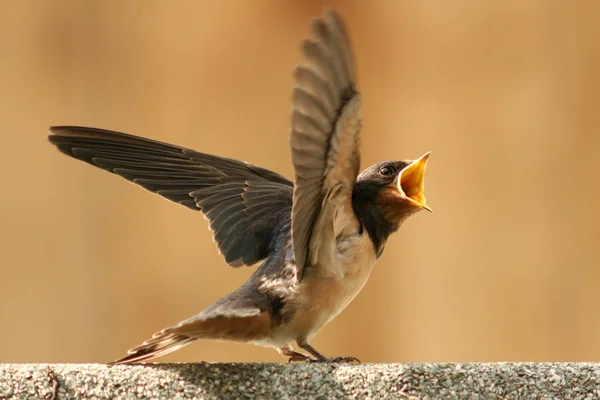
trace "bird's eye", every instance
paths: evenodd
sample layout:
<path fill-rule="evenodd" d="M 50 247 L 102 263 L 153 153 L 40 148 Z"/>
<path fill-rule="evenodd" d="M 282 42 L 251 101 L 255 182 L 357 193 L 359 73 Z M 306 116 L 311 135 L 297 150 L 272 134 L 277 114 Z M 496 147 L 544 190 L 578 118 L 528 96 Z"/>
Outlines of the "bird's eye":
<path fill-rule="evenodd" d="M 384 176 L 389 176 L 393 174 L 394 173 L 394 169 L 391 167 L 388 166 L 380 168 L 379 173 Z"/>

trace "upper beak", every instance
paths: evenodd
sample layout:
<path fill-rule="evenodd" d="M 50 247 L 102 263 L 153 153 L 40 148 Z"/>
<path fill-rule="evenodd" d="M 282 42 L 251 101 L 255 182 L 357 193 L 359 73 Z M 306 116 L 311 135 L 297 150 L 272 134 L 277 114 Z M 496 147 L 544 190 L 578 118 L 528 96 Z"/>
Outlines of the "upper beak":
<path fill-rule="evenodd" d="M 430 207 L 426 205 L 426 200 L 424 194 L 424 177 L 427 161 L 431 152 L 428 152 L 411 163 L 399 173 L 397 186 L 400 192 L 412 203 L 416 206 L 431 212 L 432 211 Z"/>

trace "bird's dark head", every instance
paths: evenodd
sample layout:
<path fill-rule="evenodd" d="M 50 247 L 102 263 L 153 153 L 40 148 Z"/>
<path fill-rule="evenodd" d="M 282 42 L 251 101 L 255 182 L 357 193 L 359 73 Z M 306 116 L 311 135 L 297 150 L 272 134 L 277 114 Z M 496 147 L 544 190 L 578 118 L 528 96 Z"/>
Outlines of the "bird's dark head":
<path fill-rule="evenodd" d="M 423 209 L 430 211 L 432 210 L 427 206 L 424 194 L 424 176 L 429 152 L 416 160 L 402 161 L 387 161 L 376 164 L 363 171 L 358 177 L 353 190 L 353 205 L 355 213 L 363 222 L 377 246 L 382 245 L 390 234 L 397 230 L 403 221 L 411 215 Z"/>

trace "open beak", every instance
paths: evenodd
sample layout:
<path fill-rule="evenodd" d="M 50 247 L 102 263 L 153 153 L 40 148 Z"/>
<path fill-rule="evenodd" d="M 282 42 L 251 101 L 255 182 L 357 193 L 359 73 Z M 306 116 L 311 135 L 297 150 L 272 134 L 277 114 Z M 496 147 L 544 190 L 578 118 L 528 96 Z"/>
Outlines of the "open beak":
<path fill-rule="evenodd" d="M 426 200 L 424 194 L 424 177 L 426 166 L 430 153 L 428 152 L 404 168 L 399 174 L 397 186 L 402 195 L 404 196 L 412 203 L 416 206 L 431 212 L 431 208 L 426 205 Z"/>

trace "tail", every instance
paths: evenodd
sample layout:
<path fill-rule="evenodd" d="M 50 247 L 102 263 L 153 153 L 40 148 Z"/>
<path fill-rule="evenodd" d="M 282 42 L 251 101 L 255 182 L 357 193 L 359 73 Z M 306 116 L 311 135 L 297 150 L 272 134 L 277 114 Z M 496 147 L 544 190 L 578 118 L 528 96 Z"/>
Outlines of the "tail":
<path fill-rule="evenodd" d="M 220 306 L 219 301 L 200 314 L 156 333 L 151 338 L 140 345 L 129 350 L 128 355 L 111 363 L 112 364 L 126 364 L 138 362 L 168 354 L 179 349 L 200 338 L 245 342 L 265 338 L 273 324 L 270 314 L 253 307 L 227 309 Z M 228 300 L 229 296 L 220 301 Z M 226 305 L 231 307 L 231 303 Z"/>
<path fill-rule="evenodd" d="M 129 350 L 128 355 L 109 364 L 109 365 L 120 364 L 129 364 L 139 362 L 171 353 L 183 347 L 196 340 L 196 338 L 174 333 L 168 328 L 153 335 L 152 338 L 146 341 L 142 344 Z"/>

